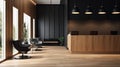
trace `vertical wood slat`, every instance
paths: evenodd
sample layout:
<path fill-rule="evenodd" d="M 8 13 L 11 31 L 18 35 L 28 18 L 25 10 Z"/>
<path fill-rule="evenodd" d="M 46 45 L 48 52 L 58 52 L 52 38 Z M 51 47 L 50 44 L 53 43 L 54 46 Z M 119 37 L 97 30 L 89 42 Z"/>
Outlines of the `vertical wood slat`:
<path fill-rule="evenodd" d="M 68 45 L 67 46 L 69 51 L 71 52 L 71 49 L 72 45 L 71 47 L 72 42 L 71 44 L 72 39 L 71 41 L 71 36 L 72 35 L 68 34 L 67 39 L 67 43 Z"/>
<path fill-rule="evenodd" d="M 19 5 L 19 12 L 18 10 L 19 14 L 19 20 L 18 18 L 19 22 L 19 39 L 23 39 L 23 9 L 24 5 Z M 19 4 L 20 3 L 23 1 L 21 0 L 20 0 Z"/>
<path fill-rule="evenodd" d="M 77 42 L 74 41 L 77 40 L 77 37 L 72 36 L 71 41 L 71 51 L 75 52 L 76 51 L 77 51 L 76 47 L 77 49 Z M 73 46 L 73 44 L 74 44 L 74 45 Z"/>
<path fill-rule="evenodd" d="M 31 38 L 33 38 L 33 18 L 31 18 Z"/>
<path fill-rule="evenodd" d="M 93 39 L 94 43 L 93 41 L 94 45 L 94 50 L 98 52 L 100 51 L 104 51 L 104 47 L 103 36 L 99 36 L 98 34 L 98 36 L 94 35 L 94 41 Z"/>
<path fill-rule="evenodd" d="M 89 52 L 93 51 L 93 50 L 92 46 L 93 47 L 92 43 L 93 45 L 92 40 L 92 36 L 89 36 L 89 34 L 86 40 L 86 43 L 89 43 L 89 45 L 86 44 L 87 50 Z"/>
<path fill-rule="evenodd" d="M 110 52 L 113 51 L 111 50 L 112 48 L 111 45 L 110 45 L 111 43 L 109 41 L 111 41 L 111 37 L 110 36 L 106 37 L 104 36 L 104 41 L 103 42 L 104 42 L 104 44 L 108 44 L 108 45 L 104 45 L 105 46 L 105 52 L 111 51 Z M 106 41 L 106 42 L 105 42 Z M 109 46 L 108 46 L 109 45 Z"/>
<path fill-rule="evenodd" d="M 6 0 L 6 58 L 7 58 L 11 57 L 12 53 L 12 42 L 11 44 L 12 36 L 12 6 L 11 8 L 12 5 L 11 0 Z"/>

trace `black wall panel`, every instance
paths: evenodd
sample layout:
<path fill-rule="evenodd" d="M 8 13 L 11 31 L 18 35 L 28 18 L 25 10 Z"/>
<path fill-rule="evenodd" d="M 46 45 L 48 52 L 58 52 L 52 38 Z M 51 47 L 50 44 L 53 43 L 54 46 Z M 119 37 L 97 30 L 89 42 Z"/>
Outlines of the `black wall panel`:
<path fill-rule="evenodd" d="M 36 37 L 38 37 L 42 39 L 42 40 L 47 39 L 58 39 L 60 37 L 64 37 L 64 25 L 65 27 L 64 22 L 64 9 L 63 5 L 37 5 L 37 9 L 36 24 Z"/>
<path fill-rule="evenodd" d="M 68 19 L 71 20 L 107 20 L 105 19 L 110 20 L 114 20 L 112 21 L 117 20 L 119 20 L 120 15 L 112 15 L 111 12 L 113 11 L 115 4 L 116 1 L 117 3 L 118 8 L 117 6 L 118 12 L 120 9 L 120 0 L 69 0 L 68 3 Z M 72 10 L 74 6 L 75 3 L 76 5 L 79 9 L 80 13 L 79 15 L 74 15 L 72 14 Z M 106 13 L 107 14 L 99 15 L 98 13 L 100 9 L 101 3 L 103 4 L 104 9 Z M 88 5 L 90 5 L 90 8 L 88 9 L 92 9 L 90 10 L 94 13 L 93 14 L 89 15 L 84 14 L 84 13 L 86 10 Z"/>
<path fill-rule="evenodd" d="M 64 42 L 64 47 L 65 45 L 67 49 L 67 40 L 68 28 L 68 0 L 61 0 L 60 3 L 65 6 L 64 7 L 63 10 L 64 8 L 64 37 L 65 35 Z"/>

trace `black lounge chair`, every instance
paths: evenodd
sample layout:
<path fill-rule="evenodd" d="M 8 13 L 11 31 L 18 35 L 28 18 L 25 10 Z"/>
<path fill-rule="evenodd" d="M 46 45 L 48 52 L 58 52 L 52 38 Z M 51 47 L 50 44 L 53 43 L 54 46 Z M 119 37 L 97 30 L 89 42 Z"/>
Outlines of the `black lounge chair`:
<path fill-rule="evenodd" d="M 26 54 L 29 50 L 30 52 L 30 46 L 32 45 L 28 44 L 22 44 L 22 41 L 20 40 L 14 40 L 13 42 L 12 40 L 13 46 L 14 46 L 16 50 L 18 50 L 19 53 L 22 53 L 22 55 L 15 59 L 27 59 L 31 57 L 29 56 L 23 55 Z"/>

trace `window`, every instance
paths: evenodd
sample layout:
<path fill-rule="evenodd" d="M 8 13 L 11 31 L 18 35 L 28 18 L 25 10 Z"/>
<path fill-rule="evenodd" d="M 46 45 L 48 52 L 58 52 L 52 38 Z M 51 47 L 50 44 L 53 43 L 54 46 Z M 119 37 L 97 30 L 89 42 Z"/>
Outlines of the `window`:
<path fill-rule="evenodd" d="M 18 9 L 15 7 L 13 7 L 13 40 L 18 40 L 19 38 L 18 39 L 19 33 L 18 35 L 19 29 L 18 25 L 19 27 L 18 22 Z M 17 53 L 18 52 L 13 46 L 13 55 Z"/>
<path fill-rule="evenodd" d="M 4 0 L 1 0 L 0 5 L 0 60 L 5 59 L 5 26 L 6 28 L 5 23 L 6 25 L 5 20 L 5 10 L 6 4 Z"/>
<path fill-rule="evenodd" d="M 33 19 L 33 38 L 35 38 L 35 19 Z"/>
<path fill-rule="evenodd" d="M 24 29 L 23 27 L 24 31 L 24 40 L 29 40 L 31 37 L 31 17 L 28 15 L 24 13 Z"/>

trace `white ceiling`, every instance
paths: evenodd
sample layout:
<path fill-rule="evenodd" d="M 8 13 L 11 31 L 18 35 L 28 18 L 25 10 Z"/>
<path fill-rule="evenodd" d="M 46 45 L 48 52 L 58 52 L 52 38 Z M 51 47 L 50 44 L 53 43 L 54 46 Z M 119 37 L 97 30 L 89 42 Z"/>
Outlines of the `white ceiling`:
<path fill-rule="evenodd" d="M 60 0 L 33 0 L 38 4 L 60 4 Z"/>

